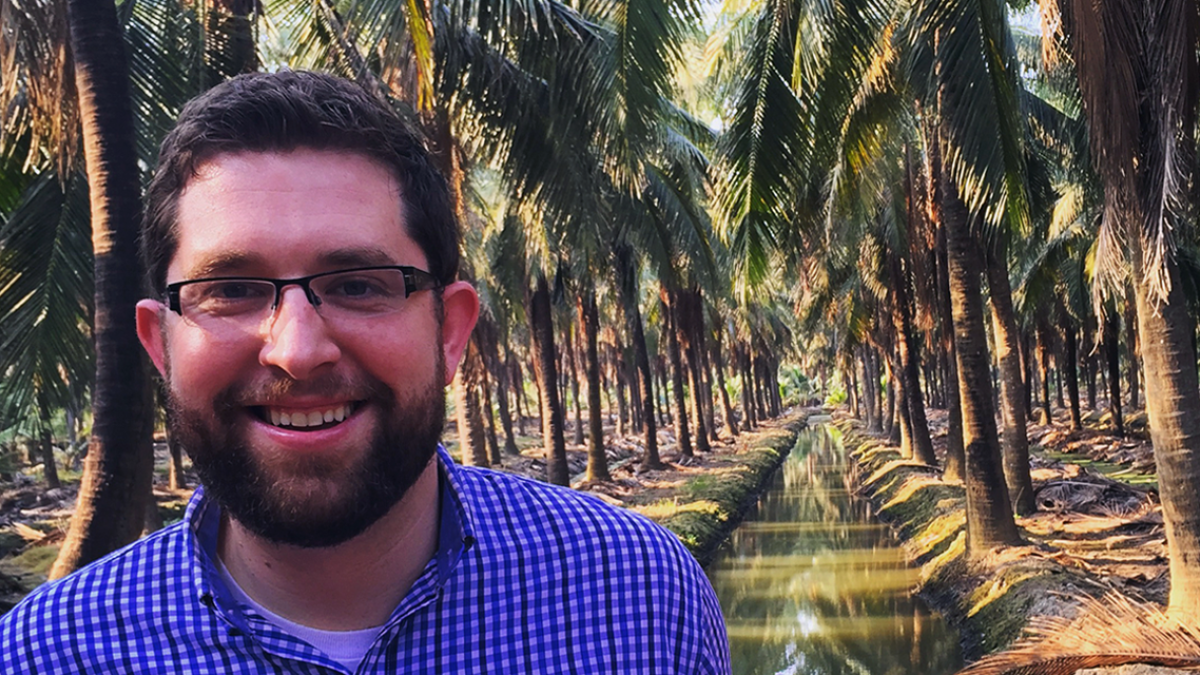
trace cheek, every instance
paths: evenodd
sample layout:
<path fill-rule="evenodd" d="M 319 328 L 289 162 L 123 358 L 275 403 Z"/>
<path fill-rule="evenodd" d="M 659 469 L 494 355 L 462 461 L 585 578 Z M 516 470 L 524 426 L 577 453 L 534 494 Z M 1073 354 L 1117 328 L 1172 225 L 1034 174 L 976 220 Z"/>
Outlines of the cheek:
<path fill-rule="evenodd" d="M 167 344 L 166 357 L 167 381 L 175 395 L 190 398 L 209 398 L 252 370 L 257 352 L 253 345 L 237 345 L 226 343 L 216 343 L 201 336 L 189 333 L 176 334 Z"/>
<path fill-rule="evenodd" d="M 431 379 L 441 384 L 440 348 L 436 342 L 436 336 L 431 333 L 426 340 L 409 339 L 391 340 L 380 337 L 343 342 L 343 356 L 392 389 L 402 400 L 409 392 L 426 390 Z M 416 337 L 406 333 L 405 338 Z"/>

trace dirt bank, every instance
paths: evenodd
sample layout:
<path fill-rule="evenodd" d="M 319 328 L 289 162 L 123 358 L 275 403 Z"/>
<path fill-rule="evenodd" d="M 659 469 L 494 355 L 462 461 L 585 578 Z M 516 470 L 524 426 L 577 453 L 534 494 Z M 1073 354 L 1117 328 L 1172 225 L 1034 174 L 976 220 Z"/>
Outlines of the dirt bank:
<path fill-rule="evenodd" d="M 965 499 L 962 486 L 942 482 L 939 470 L 900 457 L 898 449 L 863 431 L 861 424 L 842 415 L 837 424 L 844 432 L 846 445 L 858 462 L 858 484 L 883 520 L 891 524 L 913 565 L 919 568 L 919 592 L 961 630 L 965 657 L 970 660 L 1010 647 L 1033 621 L 1051 617 L 1072 618 L 1080 612 L 1080 597 L 1122 597 L 1158 605 L 1166 600 L 1167 572 L 1161 510 L 1153 490 L 1104 476 L 1080 463 L 1053 458 L 1079 451 L 1082 464 L 1091 461 L 1083 452 L 1084 446 L 1108 453 L 1114 447 L 1134 451 L 1100 431 L 1065 433 L 1057 427 L 1031 428 L 1031 437 L 1049 445 L 1037 447 L 1032 462 L 1039 511 L 1016 520 L 1026 545 L 995 550 L 977 562 L 965 560 Z M 938 439 L 937 446 L 944 447 L 944 429 Z"/>

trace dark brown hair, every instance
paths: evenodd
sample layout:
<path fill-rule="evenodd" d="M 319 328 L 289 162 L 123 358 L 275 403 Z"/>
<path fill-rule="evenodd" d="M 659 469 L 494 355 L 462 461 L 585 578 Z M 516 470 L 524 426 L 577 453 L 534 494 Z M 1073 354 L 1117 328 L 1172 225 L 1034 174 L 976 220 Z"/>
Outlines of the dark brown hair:
<path fill-rule="evenodd" d="M 162 143 L 156 173 L 147 190 L 144 221 L 141 232 L 141 251 L 150 291 L 160 297 L 165 291 L 166 271 L 177 247 L 177 210 L 179 197 L 202 164 L 220 154 L 243 152 L 285 152 L 300 148 L 354 152 L 375 160 L 391 170 L 400 185 L 407 234 L 418 244 L 428 259 L 429 271 L 444 285 L 456 279 L 459 262 L 459 230 L 446 181 L 433 164 L 419 136 L 389 107 L 352 82 L 324 74 L 301 71 L 243 74 L 215 87 L 189 102 Z"/>

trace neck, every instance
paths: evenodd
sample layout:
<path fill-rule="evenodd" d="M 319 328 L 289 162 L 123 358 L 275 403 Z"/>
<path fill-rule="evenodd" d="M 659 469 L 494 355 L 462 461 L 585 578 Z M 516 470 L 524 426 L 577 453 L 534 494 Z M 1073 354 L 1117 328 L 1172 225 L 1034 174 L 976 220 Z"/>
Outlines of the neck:
<path fill-rule="evenodd" d="M 305 548 L 269 542 L 248 531 L 235 520 L 224 517 L 218 543 L 218 553 L 233 578 L 250 597 L 275 614 L 299 624 L 323 630 L 338 631 L 360 630 L 384 624 L 436 551 L 439 516 L 438 462 L 432 461 L 398 504 L 361 534 L 339 545 L 325 548 Z"/>

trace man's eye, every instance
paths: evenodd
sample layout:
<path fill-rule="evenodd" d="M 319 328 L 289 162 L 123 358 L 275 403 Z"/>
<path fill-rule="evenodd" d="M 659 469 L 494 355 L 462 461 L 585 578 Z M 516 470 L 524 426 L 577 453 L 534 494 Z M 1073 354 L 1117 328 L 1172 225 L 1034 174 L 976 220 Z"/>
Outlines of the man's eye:
<path fill-rule="evenodd" d="M 274 289 L 271 285 L 247 281 L 230 280 L 196 284 L 189 292 L 184 304 L 209 314 L 228 314 L 253 310 L 265 303 L 269 303 L 273 298 Z"/>
<path fill-rule="evenodd" d="M 351 279 L 341 281 L 334 287 L 330 291 L 334 294 L 349 298 L 357 298 L 370 297 L 381 292 L 377 285 L 363 279 Z"/>
<path fill-rule="evenodd" d="M 213 286 L 210 290 L 209 295 L 212 298 L 230 300 L 238 300 L 261 296 L 261 293 L 256 291 L 255 285 L 242 282 L 222 282 Z"/>
<path fill-rule="evenodd" d="M 332 277 L 318 290 L 321 296 L 335 302 L 357 302 L 383 300 L 388 300 L 398 296 L 403 297 L 403 277 L 398 275 L 359 273 L 352 275 Z"/>

